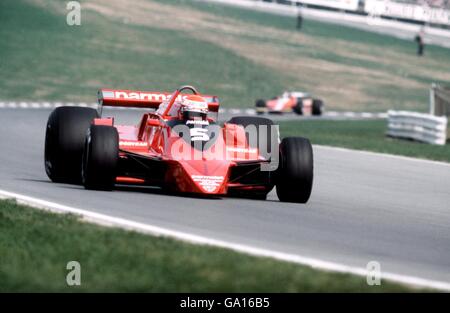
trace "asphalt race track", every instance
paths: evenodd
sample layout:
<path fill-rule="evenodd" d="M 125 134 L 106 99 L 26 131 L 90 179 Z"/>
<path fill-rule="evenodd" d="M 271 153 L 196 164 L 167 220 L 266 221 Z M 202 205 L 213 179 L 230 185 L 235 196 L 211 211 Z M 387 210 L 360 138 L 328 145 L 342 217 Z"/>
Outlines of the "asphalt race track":
<path fill-rule="evenodd" d="M 20 110 L 4 108 L 0 110 L 0 189 L 54 202 L 170 229 L 232 242 L 364 268 L 369 261 L 379 261 L 382 271 L 450 283 L 450 165 L 439 163 L 315 146 L 315 179 L 312 197 L 307 205 L 280 203 L 273 191 L 267 201 L 226 198 L 222 199 L 207 199 L 166 195 L 154 190 L 123 189 L 112 192 L 86 191 L 81 186 L 50 183 L 44 171 L 43 160 L 45 125 L 50 109 L 24 109 Z M 130 120 L 136 112 L 116 111 L 120 116 L 119 120 Z"/>

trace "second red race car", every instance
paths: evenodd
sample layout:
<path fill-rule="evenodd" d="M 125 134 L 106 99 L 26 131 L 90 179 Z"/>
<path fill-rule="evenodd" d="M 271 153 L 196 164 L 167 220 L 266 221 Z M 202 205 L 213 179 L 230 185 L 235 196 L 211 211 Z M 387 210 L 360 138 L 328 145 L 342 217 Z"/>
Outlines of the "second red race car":
<path fill-rule="evenodd" d="M 289 202 L 306 203 L 310 197 L 313 181 L 313 152 L 309 140 L 299 137 L 289 137 L 279 141 L 278 128 L 270 119 L 247 116 L 234 117 L 222 125 L 217 122 L 219 103 L 217 96 L 200 95 L 192 86 L 182 86 L 172 93 L 129 91 L 104 89 L 99 91 L 99 109 L 76 107 L 59 107 L 50 114 L 47 124 L 45 143 L 45 171 L 53 182 L 70 183 L 82 183 L 86 189 L 111 190 L 117 185 L 134 185 L 157 186 L 169 192 L 219 196 L 233 195 L 259 199 L 264 199 L 275 186 L 279 200 Z M 103 106 L 149 108 L 135 125 L 116 125 L 114 117 L 101 117 Z"/>
<path fill-rule="evenodd" d="M 269 100 L 257 100 L 255 104 L 256 106 L 256 111 L 258 114 L 269 113 L 280 113 L 293 112 L 300 115 L 311 116 L 311 115 L 318 116 L 323 114 L 324 110 L 324 103 L 321 99 L 314 97 L 309 93 L 297 91 L 285 91 L 281 96 L 275 97 Z"/>

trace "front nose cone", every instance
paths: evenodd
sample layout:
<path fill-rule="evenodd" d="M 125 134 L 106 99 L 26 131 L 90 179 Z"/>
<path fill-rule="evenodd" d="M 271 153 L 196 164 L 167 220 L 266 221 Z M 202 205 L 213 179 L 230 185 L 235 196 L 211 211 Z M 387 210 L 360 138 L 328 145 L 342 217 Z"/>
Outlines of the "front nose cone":
<path fill-rule="evenodd" d="M 223 183 L 226 177 L 222 176 L 217 176 L 195 175 L 191 175 L 191 178 L 194 183 L 197 187 L 199 189 L 203 191 L 204 193 L 215 194 L 226 193 L 222 191 L 224 188 Z"/>
<path fill-rule="evenodd" d="M 189 161 L 178 161 L 176 167 L 173 171 L 174 178 L 177 190 L 181 192 L 212 194 L 226 194 L 227 190 L 228 174 L 228 170 L 231 162 L 219 160 L 221 161 L 210 160 L 206 161 L 200 160 L 193 160 Z"/>

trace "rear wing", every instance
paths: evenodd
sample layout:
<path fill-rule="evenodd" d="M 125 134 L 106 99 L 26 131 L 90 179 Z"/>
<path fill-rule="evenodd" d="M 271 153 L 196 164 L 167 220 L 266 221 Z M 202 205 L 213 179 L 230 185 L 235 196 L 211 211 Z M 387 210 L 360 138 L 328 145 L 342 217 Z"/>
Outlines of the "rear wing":
<path fill-rule="evenodd" d="M 102 89 L 98 91 L 98 102 L 100 106 L 121 107 L 127 107 L 150 108 L 157 109 L 162 102 L 168 100 L 172 95 L 172 93 L 162 92 L 154 92 L 138 91 L 122 90 Z M 209 112 L 218 112 L 219 108 L 219 100 L 217 96 L 205 95 L 201 95 L 208 103 Z M 181 101 L 188 94 L 181 94 L 176 99 Z"/>

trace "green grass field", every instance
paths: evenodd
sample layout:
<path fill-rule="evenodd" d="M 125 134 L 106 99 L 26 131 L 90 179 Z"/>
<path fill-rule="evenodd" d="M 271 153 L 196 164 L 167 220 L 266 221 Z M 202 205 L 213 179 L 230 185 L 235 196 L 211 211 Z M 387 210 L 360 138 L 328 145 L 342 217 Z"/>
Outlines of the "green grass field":
<path fill-rule="evenodd" d="M 82 16 L 82 26 L 70 27 L 65 24 L 65 12 L 54 13 L 54 9 L 31 5 L 23 0 L 0 2 L 0 35 L 3 39 L 0 43 L 0 99 L 24 99 L 80 101 L 96 101 L 96 91 L 102 87 L 149 90 L 172 90 L 183 84 L 189 83 L 211 93 L 228 94 L 224 97 L 231 106 L 243 105 L 242 98 L 256 97 L 256 93 L 248 94 L 248 90 L 256 88 L 260 91 L 269 94 L 283 88 L 277 75 L 271 75 L 270 71 L 215 45 L 192 38 L 187 39 L 183 32 L 132 24 L 126 24 L 121 20 L 110 19 L 88 9 Z M 66 2 L 62 0 L 60 8 L 64 8 Z"/>
<path fill-rule="evenodd" d="M 0 292 L 85 292 L 89 291 L 116 292 L 409 292 L 417 290 L 384 281 L 380 286 L 368 286 L 365 278 L 345 274 L 329 273 L 294 264 L 281 262 L 266 258 L 253 257 L 223 249 L 193 245 L 166 238 L 159 238 L 122 230 L 97 226 L 78 221 L 75 216 L 54 214 L 18 205 L 11 201 L 1 200 L 0 208 Z M 70 286 L 66 285 L 66 264 L 70 261 L 78 261 L 81 267 L 81 286 Z"/>
<path fill-rule="evenodd" d="M 430 145 L 412 141 L 390 138 L 385 136 L 387 122 L 384 120 L 365 120 L 363 121 L 296 121 L 280 123 L 280 132 L 282 136 L 302 136 L 310 139 L 313 144 L 343 147 L 353 149 L 393 154 L 440 161 L 450 162 L 450 144 L 444 146 Z"/>
<path fill-rule="evenodd" d="M 450 83 L 450 50 L 429 45 L 424 58 L 416 58 L 414 43 L 354 29 L 307 20 L 301 32 L 295 30 L 296 19 L 191 1 L 173 0 L 158 1 L 142 0 L 117 1 L 99 0 L 82 2 L 82 26 L 66 26 L 66 1 L 34 0 L 3 0 L 0 5 L 0 100 L 37 100 L 96 101 L 96 89 L 103 87 L 113 88 L 169 90 L 186 83 L 198 86 L 200 90 L 217 94 L 222 98 L 224 106 L 233 107 L 253 106 L 255 99 L 272 97 L 287 89 L 304 89 L 323 97 L 331 110 L 382 111 L 392 108 L 427 110 L 428 88 L 432 82 Z"/>

